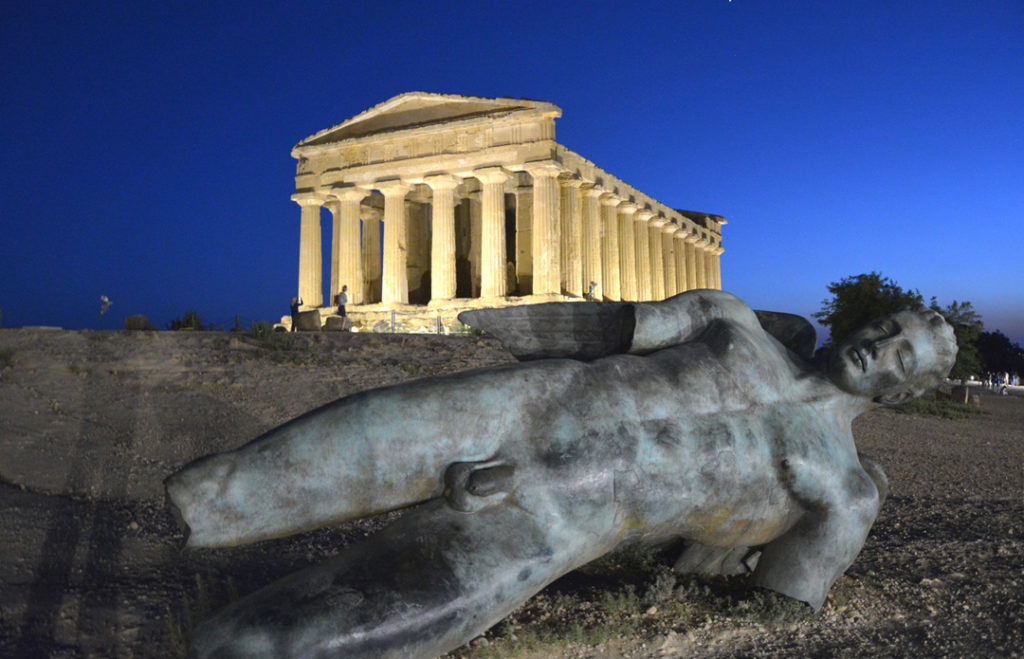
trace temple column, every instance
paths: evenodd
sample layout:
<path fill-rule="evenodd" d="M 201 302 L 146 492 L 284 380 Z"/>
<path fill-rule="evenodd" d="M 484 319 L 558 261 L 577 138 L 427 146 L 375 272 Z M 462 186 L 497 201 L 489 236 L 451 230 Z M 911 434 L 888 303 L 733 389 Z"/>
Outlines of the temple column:
<path fill-rule="evenodd" d="M 661 236 L 661 245 L 664 269 L 663 285 L 664 289 L 664 298 L 672 297 L 678 293 L 676 267 L 674 235 L 678 227 L 674 224 L 670 222 L 666 222 L 662 227 Z"/>
<path fill-rule="evenodd" d="M 699 288 L 696 274 L 696 249 L 695 244 L 698 239 L 697 233 L 691 231 L 686 233 L 684 237 L 685 245 L 685 267 L 687 283 L 687 290 L 691 290 Z"/>
<path fill-rule="evenodd" d="M 633 229 L 634 217 L 639 207 L 633 202 L 621 202 L 617 209 L 617 222 L 619 239 L 620 289 L 621 299 L 628 301 L 638 301 L 635 241 L 635 237 Z"/>
<path fill-rule="evenodd" d="M 651 278 L 651 300 L 661 300 L 665 298 L 665 282 L 663 250 L 661 235 L 663 226 L 666 222 L 665 218 L 655 217 L 649 222 L 649 245 L 651 262 L 650 266 Z"/>
<path fill-rule="evenodd" d="M 426 185 L 414 187 L 406 199 L 406 280 L 409 292 L 408 301 L 412 304 L 425 304 L 429 302 L 430 288 L 425 279 L 430 274 L 431 254 L 432 214 L 429 207 L 432 198 Z"/>
<path fill-rule="evenodd" d="M 560 267 L 563 293 L 580 298 L 583 293 L 582 252 L 582 206 L 579 190 L 583 182 L 576 178 L 562 176 L 559 180 L 561 197 L 560 202 L 561 225 L 560 230 Z"/>
<path fill-rule="evenodd" d="M 380 224 L 382 217 L 382 213 L 380 209 L 370 206 L 362 205 L 359 210 L 362 221 L 362 252 L 361 257 L 363 276 L 363 304 L 379 303 L 381 296 L 381 237 Z"/>
<path fill-rule="evenodd" d="M 684 229 L 676 227 L 673 237 L 675 256 L 676 292 L 681 293 L 689 289 L 687 278 L 686 263 L 686 246 L 685 237 L 688 232 Z"/>
<path fill-rule="evenodd" d="M 360 235 L 360 203 L 367 195 L 367 191 L 357 188 L 334 188 L 331 193 L 336 198 L 338 211 L 335 216 L 332 251 L 331 288 L 331 304 L 334 304 L 335 297 L 341 290 L 342 286 L 348 286 L 349 304 L 362 304 L 364 291 L 362 263 L 360 257 L 361 250 Z"/>
<path fill-rule="evenodd" d="M 602 248 L 602 263 L 604 300 L 617 301 L 621 300 L 621 265 L 619 259 L 619 238 L 617 208 L 621 201 L 615 194 L 607 193 L 600 197 L 603 233 Z"/>
<path fill-rule="evenodd" d="M 641 297 L 644 278 L 650 288 L 650 262 L 649 249 L 643 249 L 641 233 L 649 235 L 648 224 L 654 214 L 649 208 L 644 208 L 637 211 L 634 217 L 634 221 L 630 228 L 633 235 L 635 268 L 634 273 L 636 280 L 637 300 L 649 300 L 653 299 L 649 288 L 646 297 Z M 640 256 L 643 250 L 644 256 Z"/>
<path fill-rule="evenodd" d="M 637 264 L 637 279 L 638 301 L 649 301 L 653 299 L 651 264 L 651 255 L 648 222 L 653 215 L 651 211 L 646 210 L 641 213 L 637 213 L 634 229 Z"/>
<path fill-rule="evenodd" d="M 722 290 L 720 255 L 725 251 L 719 244 L 714 250 L 712 259 L 713 261 L 713 268 L 714 284 L 715 288 Z"/>
<path fill-rule="evenodd" d="M 408 304 L 408 288 L 406 266 L 406 216 L 405 197 L 412 187 L 400 181 L 388 181 L 375 184 L 385 198 L 384 211 L 384 234 L 381 301 L 385 304 Z"/>
<path fill-rule="evenodd" d="M 714 281 L 713 264 L 715 246 L 711 242 L 705 247 L 703 256 L 705 268 L 705 284 L 706 288 L 716 288 Z"/>
<path fill-rule="evenodd" d="M 515 247 L 516 263 L 516 271 L 519 295 L 528 295 L 532 293 L 533 271 L 532 236 L 533 218 L 533 187 L 528 185 L 520 185 L 515 189 L 516 203 L 516 243 Z"/>
<path fill-rule="evenodd" d="M 510 177 L 510 173 L 499 167 L 490 167 L 474 171 L 473 176 L 479 180 L 482 187 L 481 204 L 481 289 L 480 296 L 485 298 L 506 296 L 506 264 L 504 184 Z"/>
<path fill-rule="evenodd" d="M 590 294 L 594 300 L 603 300 L 601 249 L 601 237 L 602 233 L 599 197 L 603 193 L 600 188 L 590 185 L 579 190 L 582 205 L 583 261 L 583 286 L 585 294 Z"/>
<path fill-rule="evenodd" d="M 526 165 L 525 169 L 533 178 L 534 197 L 533 202 L 533 295 L 558 295 L 561 289 L 559 235 L 559 193 L 557 177 L 562 170 L 552 163 Z"/>
<path fill-rule="evenodd" d="M 470 223 L 470 247 L 468 258 L 470 262 L 471 284 L 472 298 L 478 298 L 481 294 L 482 215 L 482 192 L 479 188 L 467 193 L 466 197 L 467 201 Z"/>
<path fill-rule="evenodd" d="M 303 300 L 304 306 L 312 308 L 322 306 L 322 256 L 320 222 L 320 209 L 324 202 L 320 196 L 310 193 L 296 193 L 291 198 L 301 207 L 300 228 L 300 243 L 298 289 L 298 296 Z"/>
<path fill-rule="evenodd" d="M 432 190 L 431 247 L 431 303 L 453 299 L 456 294 L 455 215 L 455 190 L 459 182 L 456 177 L 449 175 L 438 175 L 425 178 L 425 182 Z"/>
<path fill-rule="evenodd" d="M 705 248 L 708 243 L 706 239 L 698 237 L 697 241 L 694 243 L 695 269 L 696 278 L 695 283 L 696 288 L 701 289 L 708 288 L 708 283 L 706 278 L 707 272 L 705 264 Z"/>
<path fill-rule="evenodd" d="M 340 287 L 338 283 L 339 275 L 341 240 L 341 204 L 336 198 L 328 197 L 324 204 L 332 216 L 331 227 L 330 250 L 329 258 L 330 262 L 330 270 L 328 282 L 329 296 L 327 306 L 333 305 Z"/>

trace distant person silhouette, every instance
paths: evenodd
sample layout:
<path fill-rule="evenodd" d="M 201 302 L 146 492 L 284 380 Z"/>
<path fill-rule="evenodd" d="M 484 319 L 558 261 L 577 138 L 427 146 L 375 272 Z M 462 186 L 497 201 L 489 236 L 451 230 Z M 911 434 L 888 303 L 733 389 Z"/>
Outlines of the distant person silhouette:
<path fill-rule="evenodd" d="M 297 331 L 297 327 L 300 307 L 303 303 L 301 297 L 295 297 L 291 297 L 290 312 L 292 324 L 291 329 L 293 332 Z"/>
<path fill-rule="evenodd" d="M 347 289 L 347 285 L 343 285 L 341 292 L 337 294 L 338 315 L 345 319 L 346 316 L 346 305 L 348 302 Z"/>

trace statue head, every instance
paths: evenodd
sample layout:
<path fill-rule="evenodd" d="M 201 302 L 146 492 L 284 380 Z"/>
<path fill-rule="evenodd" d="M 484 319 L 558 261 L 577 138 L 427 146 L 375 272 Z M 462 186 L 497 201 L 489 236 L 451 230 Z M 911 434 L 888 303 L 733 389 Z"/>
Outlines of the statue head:
<path fill-rule="evenodd" d="M 920 395 L 939 385 L 955 363 L 957 347 L 953 329 L 940 314 L 929 308 L 921 306 L 902 310 L 874 321 L 847 337 L 830 355 L 826 368 L 827 377 L 838 387 L 851 394 L 868 397 L 882 404 L 898 404 Z"/>

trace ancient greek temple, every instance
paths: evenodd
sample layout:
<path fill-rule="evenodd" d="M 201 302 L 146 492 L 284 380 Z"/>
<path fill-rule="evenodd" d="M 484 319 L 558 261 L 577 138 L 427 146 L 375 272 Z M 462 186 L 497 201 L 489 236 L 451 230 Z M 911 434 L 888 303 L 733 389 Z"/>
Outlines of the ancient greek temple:
<path fill-rule="evenodd" d="M 419 307 L 455 313 L 467 307 L 582 299 L 638 301 L 658 300 L 692 288 L 721 288 L 722 216 L 672 209 L 612 175 L 555 141 L 555 119 L 562 115 L 559 106 L 544 101 L 413 92 L 397 96 L 299 142 L 291 152 L 298 161 L 294 199 L 301 207 L 298 292 L 306 309 L 330 307 L 342 286 L 347 286 L 350 313 Z M 325 206 L 333 219 L 328 254 L 330 299 L 324 300 L 321 210 Z"/>

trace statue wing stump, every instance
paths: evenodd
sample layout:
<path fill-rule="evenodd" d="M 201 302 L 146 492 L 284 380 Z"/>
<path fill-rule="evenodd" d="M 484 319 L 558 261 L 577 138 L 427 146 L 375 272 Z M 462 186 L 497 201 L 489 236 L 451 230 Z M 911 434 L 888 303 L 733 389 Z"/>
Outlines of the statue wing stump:
<path fill-rule="evenodd" d="M 554 358 L 567 358 L 589 361 L 605 356 L 627 352 L 631 344 L 635 322 L 633 303 L 556 302 L 543 304 L 465 311 L 459 314 L 459 321 L 496 338 L 520 361 Z"/>

